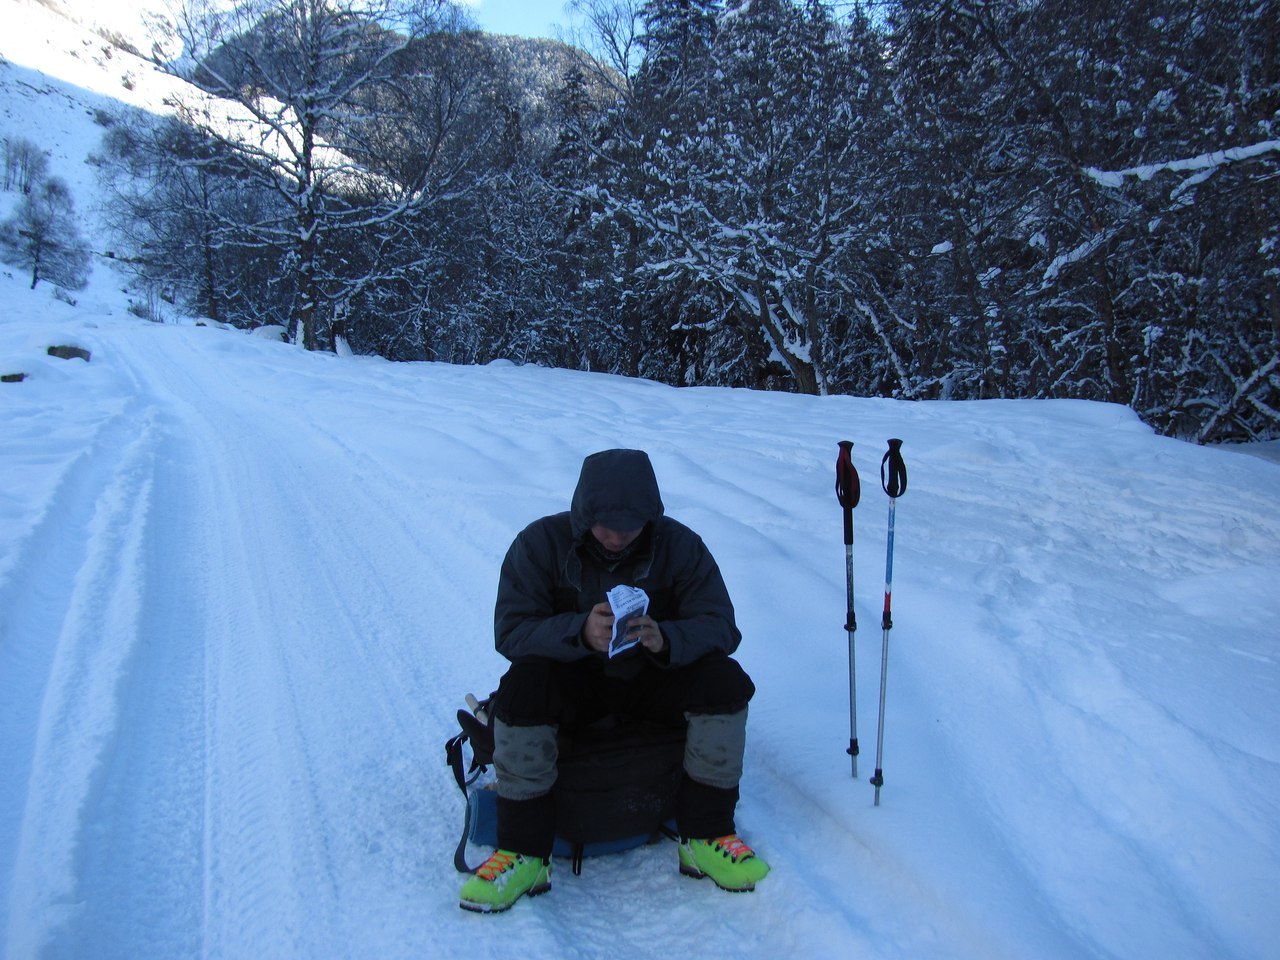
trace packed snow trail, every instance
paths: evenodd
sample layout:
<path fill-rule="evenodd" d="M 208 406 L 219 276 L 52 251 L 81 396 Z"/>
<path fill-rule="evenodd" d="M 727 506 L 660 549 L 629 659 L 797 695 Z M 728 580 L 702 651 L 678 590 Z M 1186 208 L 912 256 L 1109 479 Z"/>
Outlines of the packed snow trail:
<path fill-rule="evenodd" d="M 0 506 L 10 532 L 0 539 L 0 759 L 9 778 L 0 788 L 0 946 L 5 957 L 467 957 L 498 936 L 536 957 L 786 956 L 944 958 L 1265 957 L 1280 934 L 1269 900 L 1280 878 L 1280 763 L 1275 579 L 1280 573 L 1280 470 L 1273 464 L 1155 438 L 1123 408 L 1081 403 L 916 404 L 669 388 L 642 381 L 502 365 L 468 368 L 317 356 L 227 331 L 106 320 L 82 326 L 67 315 L 54 326 L 94 350 L 92 364 L 54 368 L 0 397 L 9 430 L 0 452 L 16 483 Z M 756 894 L 735 897 L 678 876 L 670 843 L 589 862 L 580 878 L 559 863 L 552 892 L 497 919 L 460 912 L 451 860 L 462 808 L 441 751 L 463 693 L 492 690 L 505 665 L 492 649 L 492 606 L 499 560 L 527 521 L 566 507 L 584 454 L 617 444 L 650 450 L 669 512 L 702 533 L 723 567 L 745 636 L 739 657 L 756 680 L 739 827 L 775 868 Z M 899 504 L 883 801 L 849 775 L 843 548 L 833 486 L 836 440 L 852 437 L 864 495 L 856 516 L 861 765 L 870 773 L 878 684 L 886 504 L 876 475 L 885 437 L 902 436 L 912 487 Z M 10 354 L 43 341 L 43 327 L 0 326 Z"/>

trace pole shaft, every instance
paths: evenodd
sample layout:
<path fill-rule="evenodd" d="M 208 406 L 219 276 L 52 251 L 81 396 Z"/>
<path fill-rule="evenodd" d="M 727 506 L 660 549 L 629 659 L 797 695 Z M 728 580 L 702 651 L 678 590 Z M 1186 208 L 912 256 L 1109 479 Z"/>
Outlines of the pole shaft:
<path fill-rule="evenodd" d="M 874 805 L 879 806 L 880 790 L 883 784 L 883 744 L 889 646 L 889 633 L 892 628 L 891 603 L 892 589 L 893 553 L 896 504 L 896 498 L 891 497 L 889 506 L 885 588 L 882 621 L 882 653 L 876 760 L 876 767 L 872 782 L 875 786 Z"/>
<path fill-rule="evenodd" d="M 857 778 L 857 759 L 859 752 L 856 724 L 856 693 L 855 648 L 856 617 L 854 598 L 854 568 L 853 559 L 854 525 L 853 510 L 860 500 L 860 480 L 851 458 L 853 443 L 847 440 L 838 442 L 839 451 L 836 466 L 836 495 L 842 509 L 846 573 L 846 618 L 845 629 L 847 634 L 849 667 L 850 713 L 850 738 L 847 752 L 851 759 L 852 777 Z"/>
<path fill-rule="evenodd" d="M 854 572 L 852 544 L 847 544 L 845 549 L 846 557 L 847 608 L 846 627 L 848 643 L 849 663 L 850 739 L 848 750 L 851 760 L 851 774 L 855 779 L 858 775 L 857 764 L 859 751 L 856 718 L 856 674 L 854 640 L 856 628 L 856 618 L 854 608 Z"/>

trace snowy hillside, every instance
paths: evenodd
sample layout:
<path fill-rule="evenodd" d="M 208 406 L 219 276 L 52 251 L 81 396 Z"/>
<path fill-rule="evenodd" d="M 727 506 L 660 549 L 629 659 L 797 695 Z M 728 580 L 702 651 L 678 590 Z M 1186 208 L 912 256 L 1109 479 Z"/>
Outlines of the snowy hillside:
<path fill-rule="evenodd" d="M 182 85 L 137 56 L 114 45 L 100 33 L 79 24 L 33 0 L 0 0 L 5 25 L 0 34 L 0 122 L 5 137 L 17 135 L 40 141 L 51 154 L 52 172 L 70 182 L 78 197 L 88 198 L 97 191 L 97 180 L 85 158 L 97 150 L 102 131 L 97 112 L 115 110 L 126 104 L 158 112 L 167 111 L 164 101 Z"/>
<path fill-rule="evenodd" d="M 544 960 L 566 957 L 1169 958 L 1273 958 L 1280 935 L 1280 593 L 1280 465 L 1157 437 L 1126 408 L 1081 402 L 911 403 L 698 389 L 504 364 L 473 368 L 325 356 L 210 326 L 148 324 L 129 316 L 123 281 L 102 260 L 75 307 L 0 267 L 0 374 L 28 374 L 0 387 L 0 950 L 2 958 L 464 957 L 511 949 Z M 669 512 L 701 532 L 723 568 L 745 638 L 739 656 L 755 680 L 739 826 L 774 869 L 755 894 L 734 896 L 678 876 L 670 843 L 589 862 L 580 878 L 558 864 L 552 893 L 492 919 L 459 911 L 452 859 L 462 808 L 441 750 L 464 692 L 490 690 L 504 668 L 491 643 L 497 567 L 512 537 L 528 520 L 566 507 L 583 455 L 620 444 L 650 451 Z M 35 6 L 0 0 L 9 16 L 0 37 L 0 107 L 6 127 L 45 144 L 93 229 L 95 109 L 113 96 L 158 97 L 162 77 L 127 67 Z M 853 439 L 864 495 L 855 515 L 860 779 L 849 776 L 844 557 L 833 470 L 839 439 Z M 887 437 L 902 437 L 912 485 L 898 505 L 882 802 L 872 805 L 887 501 L 877 471 Z M 47 357 L 51 343 L 91 350 L 90 362 Z"/>

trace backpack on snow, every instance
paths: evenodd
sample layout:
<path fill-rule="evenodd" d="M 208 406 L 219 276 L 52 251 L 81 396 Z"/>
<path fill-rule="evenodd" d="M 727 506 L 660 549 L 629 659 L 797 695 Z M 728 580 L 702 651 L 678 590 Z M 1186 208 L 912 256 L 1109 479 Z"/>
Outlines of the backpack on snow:
<path fill-rule="evenodd" d="M 556 801 L 556 829 L 553 856 L 571 858 L 575 875 L 581 873 L 582 858 L 617 852 L 676 836 L 674 825 L 675 799 L 683 773 L 685 730 L 647 724 L 604 721 L 558 737 L 559 756 L 553 793 Z M 456 870 L 467 874 L 466 849 L 467 843 L 497 848 L 497 796 L 494 782 L 479 783 L 492 761 L 494 742 L 489 699 L 480 701 L 468 694 L 469 710 L 458 710 L 460 732 L 446 742 L 446 759 L 466 800 L 463 831 L 454 859 Z"/>

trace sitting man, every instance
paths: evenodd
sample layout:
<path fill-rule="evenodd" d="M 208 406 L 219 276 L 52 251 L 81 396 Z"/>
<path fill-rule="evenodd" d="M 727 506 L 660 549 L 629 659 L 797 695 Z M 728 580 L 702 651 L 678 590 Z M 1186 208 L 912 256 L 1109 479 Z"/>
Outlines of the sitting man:
<path fill-rule="evenodd" d="M 498 850 L 463 884 L 459 905 L 481 913 L 506 910 L 521 896 L 549 891 L 556 810 L 551 790 L 557 775 L 557 730 L 570 731 L 610 715 L 687 726 L 683 775 L 676 801 L 680 873 L 697 878 L 707 876 L 727 891 L 752 890 L 770 869 L 736 833 L 734 819 L 743 764 L 747 707 L 755 686 L 731 655 L 741 639 L 720 570 L 699 536 L 666 515 L 648 454 L 635 450 L 609 450 L 586 457 L 569 511 L 535 520 L 516 537 L 502 565 L 495 615 L 496 648 L 511 664 L 494 698 L 494 765 L 497 776 Z M 628 636 L 640 641 L 628 651 L 608 658 L 614 616 L 605 594 L 621 584 L 642 588 L 650 598 L 648 614 L 629 621 Z"/>

